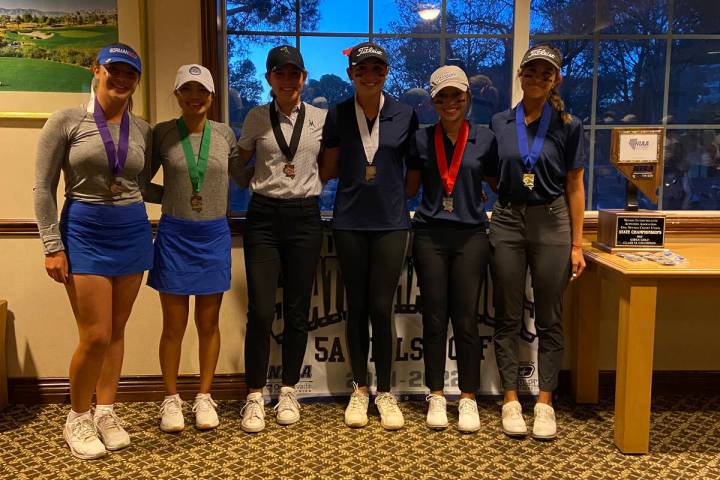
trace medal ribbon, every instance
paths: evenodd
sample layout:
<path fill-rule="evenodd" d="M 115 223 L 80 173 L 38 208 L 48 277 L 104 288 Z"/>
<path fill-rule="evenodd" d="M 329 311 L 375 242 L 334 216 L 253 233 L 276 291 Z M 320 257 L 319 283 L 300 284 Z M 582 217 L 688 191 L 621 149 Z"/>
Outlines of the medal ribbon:
<path fill-rule="evenodd" d="M 123 113 L 120 125 L 120 129 L 117 149 L 110 133 L 103 109 L 96 97 L 94 103 L 93 117 L 103 142 L 106 152 L 111 175 L 117 177 L 123 173 L 128 154 L 129 142 L 129 114 L 126 108 Z"/>
<path fill-rule="evenodd" d="M 452 156 L 450 168 L 448 170 L 442 127 L 439 123 L 435 126 L 434 141 L 436 161 L 442 182 L 447 196 L 451 196 L 459 170 L 469 133 L 469 122 L 463 121 L 455 144 L 455 148 Z"/>
<path fill-rule="evenodd" d="M 358 102 L 356 96 L 354 103 L 357 123 L 366 158 L 367 164 L 372 164 L 376 153 L 379 147 L 380 123 L 380 114 L 384 105 L 384 94 L 381 94 L 379 104 L 377 117 L 373 126 L 372 131 L 368 129 L 367 121 L 364 111 Z"/>
<path fill-rule="evenodd" d="M 548 102 L 545 102 L 537 133 L 535 137 L 531 151 L 528 151 L 528 145 L 527 130 L 525 122 L 525 114 L 522 101 L 516 106 L 516 125 L 518 145 L 520 153 L 527 171 L 533 172 L 541 151 L 549 126 L 551 118 L 551 108 Z"/>
<path fill-rule="evenodd" d="M 211 128 L 209 120 L 206 120 L 203 131 L 197 161 L 189 138 L 189 133 L 184 119 L 181 117 L 177 119 L 176 123 L 185 157 L 192 186 L 195 193 L 199 193 L 203 183 L 208 164 L 211 136 Z"/>
<path fill-rule="evenodd" d="M 280 127 L 279 118 L 276 109 L 276 105 L 274 101 L 272 106 L 270 104 L 269 111 L 271 124 L 276 141 L 280 149 L 287 159 L 287 162 L 292 162 L 297 151 L 304 123 L 305 115 L 305 107 L 304 102 L 300 104 L 299 112 L 294 125 L 289 147 Z"/>

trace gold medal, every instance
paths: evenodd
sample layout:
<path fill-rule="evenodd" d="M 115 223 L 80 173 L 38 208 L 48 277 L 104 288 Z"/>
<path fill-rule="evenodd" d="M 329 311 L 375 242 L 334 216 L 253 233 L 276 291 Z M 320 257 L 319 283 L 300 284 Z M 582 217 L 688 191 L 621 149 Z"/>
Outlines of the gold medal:
<path fill-rule="evenodd" d="M 198 192 L 194 192 L 190 199 L 190 203 L 192 210 L 198 212 L 202 211 L 202 205 L 203 201 L 202 200 L 202 196 L 200 196 Z"/>
<path fill-rule="evenodd" d="M 453 198 L 451 197 L 443 197 L 443 210 L 449 213 L 453 212 Z"/>
<path fill-rule="evenodd" d="M 117 177 L 113 179 L 111 184 L 109 188 L 111 192 L 115 195 L 119 194 L 123 191 L 123 187 L 120 178 Z"/>
<path fill-rule="evenodd" d="M 532 173 L 524 173 L 522 178 L 523 184 L 523 185 L 531 191 L 534 187 L 534 183 L 535 175 Z"/>
<path fill-rule="evenodd" d="M 288 163 L 286 163 L 283 168 L 283 173 L 284 173 L 286 177 L 293 179 L 295 178 L 295 169 L 294 164 Z"/>
<path fill-rule="evenodd" d="M 371 182 L 375 178 L 377 173 L 376 166 L 374 165 L 366 165 L 365 174 L 365 178 L 366 182 Z"/>

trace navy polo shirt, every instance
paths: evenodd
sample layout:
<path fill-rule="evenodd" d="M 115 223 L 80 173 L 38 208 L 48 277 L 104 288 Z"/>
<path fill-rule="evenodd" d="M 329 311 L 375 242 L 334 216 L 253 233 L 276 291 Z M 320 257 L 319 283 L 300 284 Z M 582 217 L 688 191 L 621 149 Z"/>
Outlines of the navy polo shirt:
<path fill-rule="evenodd" d="M 552 108 L 552 115 L 547 134 L 534 170 L 534 187 L 531 191 L 522 184 L 522 176 L 525 171 L 525 167 L 519 151 L 515 117 L 517 111 L 513 108 L 493 116 L 491 126 L 498 143 L 499 165 L 498 190 L 498 198 L 501 204 L 511 203 L 516 204 L 538 205 L 550 203 L 559 196 L 565 194 L 565 180 L 567 171 L 585 167 L 585 149 L 582 122 L 573 115 L 570 123 L 563 122 L 558 111 Z M 531 150 L 540 122 L 539 118 L 526 127 L 529 147 Z"/>
<path fill-rule="evenodd" d="M 392 230 L 409 228 L 409 219 L 404 192 L 404 161 L 410 139 L 418 127 L 418 120 L 412 108 L 396 101 L 388 94 L 384 93 L 384 105 L 379 114 L 379 146 L 372 164 L 376 166 L 376 177 L 368 183 L 365 179 L 366 158 L 356 118 L 354 96 L 348 99 L 329 110 L 323 129 L 323 145 L 328 148 L 340 147 L 338 183 L 335 202 L 333 228 L 343 230 Z"/>
<path fill-rule="evenodd" d="M 411 141 L 407 163 L 408 169 L 421 170 L 423 193 L 421 202 L 413 218 L 413 223 L 419 226 L 429 226 L 433 223 L 459 227 L 470 226 L 475 227 L 485 225 L 487 218 L 482 197 L 482 177 L 496 177 L 498 168 L 497 142 L 493 133 L 488 128 L 471 124 L 467 141 L 454 187 L 452 192 L 453 204 L 453 212 L 447 212 L 443 208 L 444 187 L 437 164 L 434 143 L 435 128 L 442 128 L 437 124 L 417 131 Z M 455 147 L 447 136 L 443 134 L 447 165 L 451 164 L 452 155 Z"/>

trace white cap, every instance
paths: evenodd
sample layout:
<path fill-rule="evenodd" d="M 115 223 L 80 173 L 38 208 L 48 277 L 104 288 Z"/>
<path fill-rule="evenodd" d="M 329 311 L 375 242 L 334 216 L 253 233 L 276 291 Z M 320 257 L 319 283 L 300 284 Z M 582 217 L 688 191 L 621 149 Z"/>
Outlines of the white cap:
<path fill-rule="evenodd" d="M 188 64 L 180 67 L 177 72 L 175 81 L 174 90 L 177 90 L 185 84 L 192 81 L 196 81 L 205 87 L 210 92 L 214 94 L 215 93 L 214 82 L 210 71 L 202 65 L 194 64 Z"/>
<path fill-rule="evenodd" d="M 459 67 L 452 65 L 443 66 L 434 71 L 430 77 L 431 97 L 435 97 L 439 91 L 446 87 L 455 87 L 462 91 L 468 91 L 469 87 L 469 83 L 465 72 Z"/>

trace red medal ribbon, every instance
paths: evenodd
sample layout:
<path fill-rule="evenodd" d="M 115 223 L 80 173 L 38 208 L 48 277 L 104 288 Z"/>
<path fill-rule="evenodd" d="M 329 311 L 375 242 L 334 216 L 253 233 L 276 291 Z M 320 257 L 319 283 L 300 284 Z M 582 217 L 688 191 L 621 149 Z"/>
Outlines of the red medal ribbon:
<path fill-rule="evenodd" d="M 449 171 L 448 169 L 443 138 L 442 126 L 439 122 L 435 127 L 434 142 L 436 159 L 438 168 L 447 196 L 451 196 L 458 173 L 469 134 L 469 122 L 463 121 L 456 141 Z"/>

